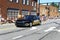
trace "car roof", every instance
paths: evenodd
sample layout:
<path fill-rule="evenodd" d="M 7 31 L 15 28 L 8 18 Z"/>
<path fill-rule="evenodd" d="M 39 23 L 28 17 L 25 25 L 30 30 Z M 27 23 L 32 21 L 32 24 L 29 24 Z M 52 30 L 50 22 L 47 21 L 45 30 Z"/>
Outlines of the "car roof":
<path fill-rule="evenodd" d="M 38 16 L 36 15 L 24 15 L 27 16 Z"/>

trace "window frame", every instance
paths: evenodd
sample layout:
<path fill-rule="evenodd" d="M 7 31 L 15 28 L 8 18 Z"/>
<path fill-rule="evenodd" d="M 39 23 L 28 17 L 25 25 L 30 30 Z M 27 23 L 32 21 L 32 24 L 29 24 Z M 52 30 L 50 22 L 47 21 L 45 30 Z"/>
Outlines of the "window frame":
<path fill-rule="evenodd" d="M 16 1 L 12 0 L 11 1 L 9 0 L 9 2 L 15 3 L 19 3 L 19 0 L 14 0 Z"/>
<path fill-rule="evenodd" d="M 30 0 L 27 0 L 27 5 L 30 5 Z"/>
<path fill-rule="evenodd" d="M 25 5 L 30 5 L 30 0 L 22 0 L 22 4 Z"/>

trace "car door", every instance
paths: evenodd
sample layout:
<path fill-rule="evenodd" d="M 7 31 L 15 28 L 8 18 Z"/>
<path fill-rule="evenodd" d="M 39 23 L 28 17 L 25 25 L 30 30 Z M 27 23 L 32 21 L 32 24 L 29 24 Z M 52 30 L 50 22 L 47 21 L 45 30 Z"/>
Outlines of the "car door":
<path fill-rule="evenodd" d="M 40 23 L 40 21 L 37 15 L 36 17 L 35 15 L 33 23 L 35 25 Z"/>

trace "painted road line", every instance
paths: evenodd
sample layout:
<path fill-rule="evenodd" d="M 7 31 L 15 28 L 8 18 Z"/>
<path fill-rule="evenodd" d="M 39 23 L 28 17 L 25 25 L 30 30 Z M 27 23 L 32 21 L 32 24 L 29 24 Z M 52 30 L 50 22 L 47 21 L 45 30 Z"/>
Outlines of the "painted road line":
<path fill-rule="evenodd" d="M 57 30 L 57 32 L 60 32 L 60 30 Z"/>
<path fill-rule="evenodd" d="M 60 29 L 55 29 L 55 31 L 60 32 Z"/>
<path fill-rule="evenodd" d="M 57 27 L 50 27 L 49 29 L 45 30 L 44 31 L 44 32 L 48 32 L 53 30 L 53 29 Z"/>
<path fill-rule="evenodd" d="M 37 28 L 38 27 L 34 27 L 30 28 L 30 30 L 36 30 Z"/>
<path fill-rule="evenodd" d="M 20 38 L 24 36 L 25 35 L 21 35 L 19 36 L 11 38 L 14 39 L 14 40 Z"/>

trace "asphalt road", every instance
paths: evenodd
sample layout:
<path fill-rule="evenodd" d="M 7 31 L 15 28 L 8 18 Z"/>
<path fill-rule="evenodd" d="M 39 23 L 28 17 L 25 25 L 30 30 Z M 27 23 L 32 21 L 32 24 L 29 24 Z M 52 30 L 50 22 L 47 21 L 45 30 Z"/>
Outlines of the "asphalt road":
<path fill-rule="evenodd" d="M 58 39 L 60 35 L 59 33 L 60 32 L 56 30 L 59 28 L 60 28 L 59 25 L 60 27 L 59 23 L 60 24 L 58 21 L 57 23 L 58 19 L 57 21 L 53 21 L 54 20 L 56 19 L 53 19 L 52 21 L 50 20 L 49 19 L 50 22 L 48 22 L 45 24 L 40 25 L 31 27 L 29 28 L 25 28 L 25 30 L 20 30 L 16 31 L 16 30 L 13 32 L 1 35 L 0 36 L 0 40 L 51 40 L 51 38 L 53 38 L 53 40 L 55 39 L 55 37 Z M 8 31 L 8 30 L 7 29 L 7 31 Z M 53 35 L 54 36 L 52 36 L 52 35 Z M 60 21 L 60 20 L 59 20 L 59 21 Z"/>
<path fill-rule="evenodd" d="M 42 40 L 60 40 L 60 26 L 51 31 L 48 35 L 41 39 Z"/>

